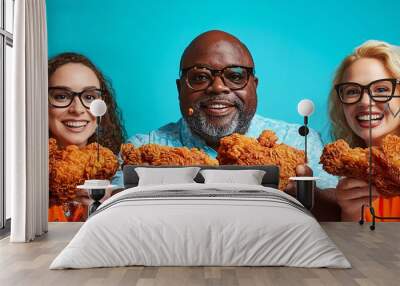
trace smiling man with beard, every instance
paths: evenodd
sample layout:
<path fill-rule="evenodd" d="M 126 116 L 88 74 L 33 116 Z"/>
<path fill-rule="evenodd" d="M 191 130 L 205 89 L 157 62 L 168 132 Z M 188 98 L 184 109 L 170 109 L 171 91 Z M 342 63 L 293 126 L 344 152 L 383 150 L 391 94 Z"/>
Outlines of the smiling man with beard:
<path fill-rule="evenodd" d="M 216 148 L 220 139 L 225 136 L 235 133 L 245 134 L 249 128 L 257 108 L 257 98 L 256 89 L 258 81 L 254 74 L 254 65 L 252 57 L 247 48 L 236 38 L 226 33 L 218 31 L 211 31 L 198 36 L 185 50 L 181 59 L 180 68 L 180 77 L 177 81 L 181 112 L 190 129 L 205 141 L 209 147 Z"/>
<path fill-rule="evenodd" d="M 137 134 L 128 141 L 136 146 L 151 143 L 178 147 L 185 146 L 190 148 L 195 147 L 203 150 L 212 157 L 216 158 L 219 139 L 233 133 L 238 133 L 257 138 L 264 129 L 273 130 L 282 142 L 299 149 L 304 149 L 304 138 L 298 134 L 299 125 L 262 117 L 255 114 L 257 106 L 257 94 L 256 90 L 258 82 L 255 72 L 253 58 L 246 46 L 237 38 L 223 31 L 208 31 L 195 38 L 184 51 L 180 64 L 180 78 L 176 80 L 177 87 L 179 94 L 180 109 L 183 117 L 175 123 L 170 123 L 158 129 L 147 134 Z M 321 179 L 317 182 L 318 188 L 336 187 L 337 179 L 323 171 L 320 165 L 318 164 L 323 145 L 317 132 L 311 130 L 308 136 L 309 156 L 309 164 L 315 175 Z M 301 166 L 296 170 L 299 176 L 310 174 L 311 170 Z"/>

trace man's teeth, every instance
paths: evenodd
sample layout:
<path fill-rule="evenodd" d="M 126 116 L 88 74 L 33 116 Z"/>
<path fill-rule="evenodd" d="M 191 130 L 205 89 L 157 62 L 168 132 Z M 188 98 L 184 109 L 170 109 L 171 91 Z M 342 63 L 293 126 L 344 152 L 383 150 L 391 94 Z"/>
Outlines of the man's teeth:
<path fill-rule="evenodd" d="M 66 126 L 70 127 L 75 128 L 83 127 L 87 125 L 88 123 L 88 121 L 65 121 L 63 122 Z"/>
<path fill-rule="evenodd" d="M 208 105 L 207 108 L 216 109 L 221 109 L 230 107 L 230 105 L 216 104 L 210 104 L 212 105 Z"/>
<path fill-rule="evenodd" d="M 383 116 L 382 114 L 374 114 L 370 115 L 366 114 L 368 115 L 360 115 L 356 117 L 357 119 L 363 121 L 376 120 L 380 120 L 384 117 Z"/>

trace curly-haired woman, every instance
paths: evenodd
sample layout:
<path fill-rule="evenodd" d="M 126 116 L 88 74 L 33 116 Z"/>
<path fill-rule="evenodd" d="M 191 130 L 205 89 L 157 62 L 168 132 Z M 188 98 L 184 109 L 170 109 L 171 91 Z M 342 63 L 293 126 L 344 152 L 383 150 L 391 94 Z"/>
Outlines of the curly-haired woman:
<path fill-rule="evenodd" d="M 100 145 L 108 148 L 118 155 L 119 150 L 126 137 L 126 133 L 122 123 L 122 117 L 115 100 L 113 89 L 100 70 L 85 56 L 75 53 L 62 53 L 50 59 L 48 66 L 49 106 L 48 110 L 49 116 L 49 136 L 57 140 L 59 147 L 65 147 L 69 145 L 76 145 L 81 148 L 96 141 L 96 119 L 89 111 L 92 100 L 100 98 L 104 100 L 107 106 L 107 112 L 102 118 L 100 125 L 101 135 Z M 53 196 L 50 189 L 49 221 L 81 221 L 86 219 L 87 213 L 86 209 L 90 201 L 85 190 L 77 193 L 77 198 L 73 201 L 60 203 L 57 197 Z"/>

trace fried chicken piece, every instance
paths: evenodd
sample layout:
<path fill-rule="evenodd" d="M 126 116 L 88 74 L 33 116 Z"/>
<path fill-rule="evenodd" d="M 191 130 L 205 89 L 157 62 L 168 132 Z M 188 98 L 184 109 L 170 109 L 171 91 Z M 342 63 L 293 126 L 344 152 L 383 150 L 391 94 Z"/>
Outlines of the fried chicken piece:
<path fill-rule="evenodd" d="M 58 147 L 57 144 L 56 140 L 54 138 L 50 138 L 49 141 L 48 149 L 49 155 L 49 162 L 48 160 L 49 168 L 49 176 L 51 173 L 52 168 L 53 170 L 54 159 L 53 159 L 56 155 Z"/>
<path fill-rule="evenodd" d="M 141 153 L 139 149 L 140 148 L 135 148 L 133 144 L 127 143 L 129 144 L 122 144 L 120 150 L 120 154 L 122 158 L 124 166 L 125 165 L 139 165 L 144 164 L 142 161 L 141 157 Z"/>
<path fill-rule="evenodd" d="M 49 156 L 51 157 L 56 153 L 58 148 L 56 139 L 52 138 L 50 138 L 49 141 Z"/>
<path fill-rule="evenodd" d="M 52 149 L 49 145 L 49 181 L 50 197 L 58 198 L 61 201 L 66 201 L 70 199 L 73 199 L 76 191 L 76 186 L 83 183 L 85 179 L 84 174 L 85 163 L 88 159 L 88 155 L 86 153 L 80 154 L 82 153 L 77 146 L 73 145 L 67 146 L 64 150 L 58 149 L 54 149 L 54 141 L 56 145 L 55 139 L 51 139 Z"/>
<path fill-rule="evenodd" d="M 277 145 L 278 138 L 272 130 L 264 130 L 257 140 L 237 133 L 225 137 L 220 140 L 220 145 L 218 149 L 218 154 L 217 159 L 221 165 L 277 165 L 280 170 L 280 176 L 279 189 L 284 190 L 287 186 L 289 181 L 289 177 L 296 176 L 295 170 L 297 165 L 305 163 L 305 159 L 304 152 L 282 143 Z"/>
<path fill-rule="evenodd" d="M 114 175 L 118 168 L 118 162 L 116 157 L 110 149 L 100 146 L 99 161 L 97 161 L 97 144 L 95 143 L 90 144 L 80 149 L 74 145 L 67 146 L 65 149 L 58 148 L 56 140 L 52 138 L 49 141 L 49 181 L 50 197 L 62 202 L 73 200 L 76 196 L 76 186 L 83 184 L 86 179 L 109 179 Z"/>
<path fill-rule="evenodd" d="M 97 143 L 91 143 L 80 150 L 85 152 L 90 156 L 85 167 L 85 173 L 86 179 L 105 179 L 110 180 L 116 172 L 118 168 L 118 162 L 116 157 L 110 149 L 100 146 L 99 151 L 99 156 L 97 156 Z"/>
<path fill-rule="evenodd" d="M 129 144 L 122 144 L 121 149 L 121 154 L 124 164 L 135 165 L 173 165 L 177 166 L 200 165 L 218 165 L 218 161 L 210 157 L 203 151 L 196 148 L 178 147 L 172 147 L 155 144 L 147 144 L 143 145 L 136 149 L 132 144 L 128 143 Z"/>
<path fill-rule="evenodd" d="M 322 154 L 320 160 L 324 170 L 333 175 L 351 177 L 363 180 L 368 180 L 369 176 L 369 153 L 368 148 L 351 148 L 344 140 L 340 139 L 325 146 Z M 372 181 L 375 185 L 379 193 L 384 196 L 392 196 L 399 192 L 400 182 L 400 156 L 398 155 L 400 150 L 400 137 L 389 135 L 383 139 L 383 144 L 379 147 L 372 147 Z"/>
<path fill-rule="evenodd" d="M 258 139 L 257 139 L 260 144 L 265 147 L 271 148 L 275 146 L 277 141 L 278 141 L 278 138 L 274 132 L 270 130 L 264 130 L 261 134 Z"/>
<path fill-rule="evenodd" d="M 382 195 L 392 195 L 400 193 L 400 137 L 393 135 L 387 135 L 382 141 L 380 148 L 373 148 L 372 151 L 373 159 L 380 168 L 379 171 L 383 175 L 385 180 L 383 186 L 391 184 L 390 189 L 389 187 L 383 188 L 384 194 Z"/>
<path fill-rule="evenodd" d="M 368 167 L 368 161 L 367 159 L 368 151 L 362 148 L 356 148 L 352 149 L 345 140 L 340 139 L 333 143 L 328 144 L 324 147 L 322 155 L 320 159 L 320 164 L 324 164 L 323 165 L 324 170 L 333 175 L 342 176 L 347 175 L 352 177 L 361 178 L 367 173 Z"/>

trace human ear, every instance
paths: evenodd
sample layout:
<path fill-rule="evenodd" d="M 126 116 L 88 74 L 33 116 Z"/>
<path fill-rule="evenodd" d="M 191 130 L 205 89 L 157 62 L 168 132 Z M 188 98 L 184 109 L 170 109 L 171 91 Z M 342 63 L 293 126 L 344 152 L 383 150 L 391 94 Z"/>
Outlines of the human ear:
<path fill-rule="evenodd" d="M 254 78 L 255 87 L 257 88 L 258 84 L 258 79 L 259 78 L 255 77 Z"/>
<path fill-rule="evenodd" d="M 180 79 L 176 79 L 176 84 L 178 92 L 179 95 L 181 91 L 181 86 Z"/>

